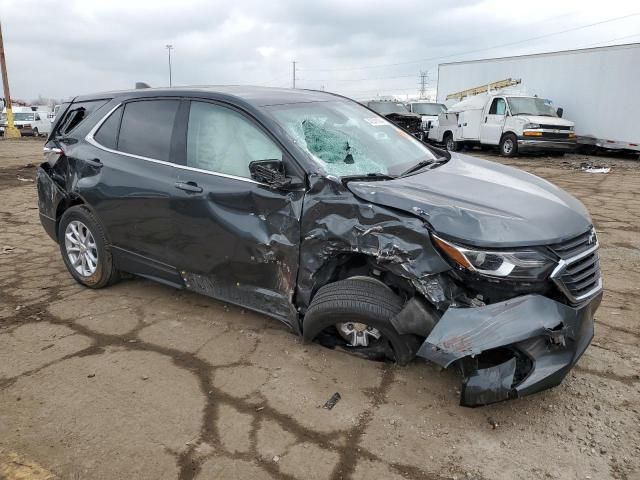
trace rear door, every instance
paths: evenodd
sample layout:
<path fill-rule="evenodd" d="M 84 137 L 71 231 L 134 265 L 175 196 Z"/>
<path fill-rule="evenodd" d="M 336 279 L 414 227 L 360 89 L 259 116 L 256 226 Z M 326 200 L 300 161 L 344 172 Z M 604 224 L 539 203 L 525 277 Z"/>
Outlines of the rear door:
<path fill-rule="evenodd" d="M 173 222 L 171 203 L 175 188 L 175 168 L 173 164 L 172 137 L 180 103 L 180 99 L 158 98 L 154 99 L 129 101 L 116 107 L 105 120 L 89 134 L 88 140 L 95 148 L 85 159 L 89 167 L 100 170 L 98 183 L 87 188 L 85 195 L 89 204 L 94 208 L 106 229 L 108 237 L 116 250 L 118 264 L 127 271 L 156 278 L 179 282 L 170 264 L 170 243 L 175 231 Z"/>
<path fill-rule="evenodd" d="M 296 318 L 293 297 L 298 266 L 300 231 L 299 223 L 304 192 L 279 189 L 253 180 L 249 172 L 249 162 L 256 160 L 283 160 L 287 169 L 292 167 L 293 163 L 279 143 L 260 125 L 246 114 L 229 106 L 203 101 L 193 101 L 183 123 L 189 125 L 184 137 L 184 154 L 183 165 L 177 167 L 177 184 L 174 206 L 177 230 L 172 250 L 176 253 L 176 263 L 188 288 L 222 300 L 242 305 L 271 315 L 290 323 Z"/>
<path fill-rule="evenodd" d="M 485 115 L 480 127 L 480 140 L 482 144 L 498 145 L 500 142 L 506 118 L 507 103 L 505 99 L 501 97 L 497 97 L 493 99 L 488 112 L 485 111 Z"/>

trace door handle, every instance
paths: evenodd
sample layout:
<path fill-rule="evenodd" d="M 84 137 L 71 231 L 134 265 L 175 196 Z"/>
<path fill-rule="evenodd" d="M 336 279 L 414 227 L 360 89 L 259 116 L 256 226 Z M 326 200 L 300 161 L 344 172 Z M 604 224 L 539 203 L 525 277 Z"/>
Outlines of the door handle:
<path fill-rule="evenodd" d="M 485 115 L 485 118 L 484 123 L 487 123 L 488 116 L 487 118 Z"/>
<path fill-rule="evenodd" d="M 194 182 L 190 181 L 191 182 L 176 182 L 175 185 L 176 188 L 190 193 L 201 193 L 203 190 L 203 188 L 199 186 Z"/>
<path fill-rule="evenodd" d="M 92 158 L 94 159 L 86 160 L 84 162 L 91 166 L 97 168 L 102 168 L 103 166 L 103 164 L 99 158 Z"/>

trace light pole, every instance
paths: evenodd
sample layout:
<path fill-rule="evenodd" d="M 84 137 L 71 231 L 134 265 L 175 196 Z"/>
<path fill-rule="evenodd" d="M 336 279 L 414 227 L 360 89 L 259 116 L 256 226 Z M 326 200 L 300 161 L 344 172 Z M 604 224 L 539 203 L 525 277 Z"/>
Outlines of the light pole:
<path fill-rule="evenodd" d="M 4 100 L 6 109 L 7 121 L 7 126 L 5 129 L 4 134 L 5 138 L 19 138 L 22 134 L 15 128 L 13 119 L 12 104 L 10 96 L 8 77 L 4 52 L 4 46 L 2 36 L 1 24 L 0 26 L 0 67 L 3 85 L 4 87 Z"/>
<path fill-rule="evenodd" d="M 173 45 L 169 44 L 167 44 L 165 48 L 167 49 L 168 53 L 169 73 L 169 77 L 170 87 L 172 87 L 172 75 L 171 56 L 171 50 L 174 48 Z"/>

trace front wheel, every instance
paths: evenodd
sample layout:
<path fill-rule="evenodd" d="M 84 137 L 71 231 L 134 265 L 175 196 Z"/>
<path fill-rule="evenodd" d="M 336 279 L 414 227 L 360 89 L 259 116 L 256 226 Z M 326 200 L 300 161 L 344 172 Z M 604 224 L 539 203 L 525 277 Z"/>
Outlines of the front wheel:
<path fill-rule="evenodd" d="M 39 131 L 37 127 L 33 129 L 33 136 L 35 137 L 39 137 Z"/>
<path fill-rule="evenodd" d="M 368 277 L 355 277 L 326 285 L 320 288 L 314 297 L 303 321 L 303 335 L 306 341 L 316 340 L 325 346 L 333 348 L 337 347 L 352 354 L 374 360 L 391 360 L 403 365 L 412 360 L 420 345 L 420 338 L 414 335 L 400 335 L 391 324 L 391 319 L 402 309 L 403 301 L 391 289 L 378 280 Z"/>
<path fill-rule="evenodd" d="M 500 155 L 507 157 L 512 157 L 516 155 L 518 149 L 516 136 L 512 134 L 505 134 L 502 138 L 500 144 Z"/>
<path fill-rule="evenodd" d="M 81 206 L 74 206 L 65 211 L 59 223 L 58 236 L 59 245 L 63 260 L 69 272 L 77 282 L 87 287 L 96 289 L 104 287 L 114 283 L 119 279 L 119 274 L 115 267 L 110 248 L 100 223 L 87 207 Z"/>

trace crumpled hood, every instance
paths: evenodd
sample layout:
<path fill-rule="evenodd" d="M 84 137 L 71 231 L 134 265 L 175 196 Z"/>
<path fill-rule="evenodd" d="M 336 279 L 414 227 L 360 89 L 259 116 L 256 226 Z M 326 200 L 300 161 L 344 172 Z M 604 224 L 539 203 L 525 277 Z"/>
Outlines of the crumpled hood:
<path fill-rule="evenodd" d="M 425 219 L 437 233 L 462 241 L 467 244 L 488 247 L 540 245 L 558 242 L 585 232 L 591 225 L 591 219 L 584 205 L 568 193 L 547 181 L 518 169 L 464 155 L 452 154 L 452 158 L 446 164 L 414 175 L 387 181 L 349 182 L 348 187 L 355 195 L 367 201 L 412 213 Z"/>

